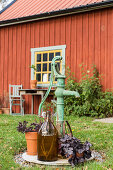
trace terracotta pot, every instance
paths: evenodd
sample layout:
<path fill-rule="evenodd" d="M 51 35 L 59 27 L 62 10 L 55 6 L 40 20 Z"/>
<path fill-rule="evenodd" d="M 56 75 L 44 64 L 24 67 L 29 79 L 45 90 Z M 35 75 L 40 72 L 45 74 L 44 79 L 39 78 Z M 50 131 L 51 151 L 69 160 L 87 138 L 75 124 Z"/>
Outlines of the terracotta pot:
<path fill-rule="evenodd" d="M 36 89 L 37 85 L 37 80 L 30 80 L 30 83 L 31 89 Z"/>
<path fill-rule="evenodd" d="M 76 152 L 76 157 L 78 158 L 82 158 L 84 156 L 84 152 L 80 153 Z"/>
<path fill-rule="evenodd" d="M 52 87 L 51 90 L 55 90 L 55 87 Z"/>
<path fill-rule="evenodd" d="M 2 114 L 2 109 L 0 107 L 0 114 Z"/>
<path fill-rule="evenodd" d="M 9 115 L 10 113 L 10 108 L 2 108 L 3 113 Z"/>
<path fill-rule="evenodd" d="M 36 132 L 26 132 L 25 135 L 26 140 L 27 144 L 27 155 L 37 155 L 37 137 L 38 133 Z"/>

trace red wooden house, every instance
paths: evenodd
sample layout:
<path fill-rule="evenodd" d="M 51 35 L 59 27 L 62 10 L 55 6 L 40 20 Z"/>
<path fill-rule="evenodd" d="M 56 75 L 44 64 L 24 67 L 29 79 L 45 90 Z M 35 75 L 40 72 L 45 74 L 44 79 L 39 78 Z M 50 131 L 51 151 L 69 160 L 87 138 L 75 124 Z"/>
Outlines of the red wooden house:
<path fill-rule="evenodd" d="M 63 61 L 66 65 L 70 67 L 72 71 L 79 80 L 80 76 L 80 69 L 79 65 L 83 63 L 89 67 L 91 64 L 95 64 L 98 69 L 100 74 L 103 74 L 103 78 L 102 83 L 105 89 L 113 87 L 113 79 L 112 75 L 113 69 L 113 0 L 54 0 L 15 0 L 4 9 L 5 10 L 0 11 L 0 95 L 3 95 L 3 91 L 9 91 L 9 84 L 22 84 L 25 89 L 30 88 L 30 79 L 38 79 L 38 86 L 44 86 L 49 84 L 50 68 L 51 59 L 56 55 L 63 55 Z M 30 113 L 31 101 L 31 97 L 26 97 L 25 106 L 25 113 Z M 37 65 L 37 71 L 34 75 L 29 66 L 33 64 Z M 36 97 L 34 105 L 39 105 L 40 101 L 40 97 Z M 37 110 L 35 107 L 34 114 Z M 44 58 L 41 61 L 41 56 Z M 44 76 L 42 76 L 46 73 L 45 79 Z"/>

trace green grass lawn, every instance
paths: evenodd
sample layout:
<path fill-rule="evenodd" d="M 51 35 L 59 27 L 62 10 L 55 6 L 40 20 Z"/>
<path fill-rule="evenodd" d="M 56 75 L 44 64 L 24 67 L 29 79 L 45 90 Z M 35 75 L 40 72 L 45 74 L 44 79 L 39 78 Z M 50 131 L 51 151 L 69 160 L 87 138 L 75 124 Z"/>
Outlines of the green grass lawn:
<path fill-rule="evenodd" d="M 82 117 L 80 118 L 72 116 L 68 116 L 70 117 L 65 117 L 65 120 L 69 120 L 70 125 L 71 125 L 74 136 L 78 138 L 82 141 L 84 142 L 87 140 L 93 145 L 92 149 L 97 151 L 100 153 L 105 153 L 105 160 L 103 163 L 95 161 L 95 160 L 84 163 L 84 165 L 79 165 L 74 168 L 73 168 L 74 169 L 79 170 L 98 170 L 109 169 L 109 170 L 113 169 L 113 124 L 108 124 L 96 122 L 91 121 L 94 119 L 87 117 Z M 31 168 L 25 168 L 20 167 L 20 165 L 15 163 L 14 160 L 14 155 L 26 150 L 26 147 L 25 134 L 24 134 L 17 132 L 16 128 L 18 124 L 19 120 L 20 121 L 26 120 L 32 122 L 36 119 L 38 120 L 38 116 L 28 116 L 28 115 L 21 117 L 23 116 L 14 116 L 0 115 L 0 169 L 7 170 L 13 169 L 17 170 L 24 169 L 31 169 L 35 170 L 40 169 L 52 169 L 56 170 L 56 167 L 47 166 L 43 166 L 37 165 Z M 71 165 L 70 167 L 63 167 L 63 170 L 66 169 L 72 169 Z M 61 167 L 57 167 L 58 169 L 62 169 Z"/>

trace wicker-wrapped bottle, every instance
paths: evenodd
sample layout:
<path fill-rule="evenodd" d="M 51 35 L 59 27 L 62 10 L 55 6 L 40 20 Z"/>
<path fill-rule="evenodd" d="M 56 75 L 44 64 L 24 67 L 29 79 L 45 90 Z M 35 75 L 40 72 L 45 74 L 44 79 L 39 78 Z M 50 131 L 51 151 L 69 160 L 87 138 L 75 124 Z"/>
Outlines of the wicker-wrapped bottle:
<path fill-rule="evenodd" d="M 45 122 L 44 122 L 39 130 L 38 135 L 38 160 L 45 161 L 54 161 L 58 159 L 58 133 L 56 128 L 52 122 L 51 119 L 51 113 L 49 110 L 47 113 L 47 117 Z"/>

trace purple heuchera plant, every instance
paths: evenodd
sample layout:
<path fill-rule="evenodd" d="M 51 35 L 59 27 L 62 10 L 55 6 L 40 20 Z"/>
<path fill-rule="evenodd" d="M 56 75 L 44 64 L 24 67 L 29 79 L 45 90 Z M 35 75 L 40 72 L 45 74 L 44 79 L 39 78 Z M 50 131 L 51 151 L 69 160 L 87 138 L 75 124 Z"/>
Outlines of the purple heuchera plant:
<path fill-rule="evenodd" d="M 22 121 L 24 122 L 19 122 L 18 126 L 17 127 L 17 131 L 20 132 L 24 133 L 27 132 L 38 132 L 39 128 L 41 127 L 41 123 L 35 123 L 37 122 L 32 123 L 28 126 L 27 127 L 28 123 L 27 121 Z"/>
<path fill-rule="evenodd" d="M 90 147 L 92 146 L 87 140 L 83 145 L 80 140 L 74 137 L 70 137 L 69 135 L 65 135 L 64 137 L 59 139 L 59 152 L 61 155 L 66 157 L 69 158 L 68 161 L 72 166 L 74 166 L 79 163 L 83 163 L 87 157 L 88 160 L 91 156 L 91 154 Z M 79 157 L 77 156 L 80 155 Z"/>

